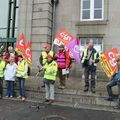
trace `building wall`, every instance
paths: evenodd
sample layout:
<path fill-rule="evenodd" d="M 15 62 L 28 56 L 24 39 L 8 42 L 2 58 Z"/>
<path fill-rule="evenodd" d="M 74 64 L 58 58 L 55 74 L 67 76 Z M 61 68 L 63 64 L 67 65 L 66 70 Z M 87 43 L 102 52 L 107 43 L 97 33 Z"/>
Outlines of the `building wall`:
<path fill-rule="evenodd" d="M 113 1 L 115 0 L 105 0 L 104 7 L 104 20 L 102 21 L 88 21 L 84 22 L 80 20 L 80 4 L 81 0 L 59 0 L 59 1 L 58 5 L 56 5 L 55 26 L 55 34 L 54 32 L 55 36 L 61 28 L 63 28 L 71 33 L 72 35 L 82 37 L 102 37 L 103 39 L 103 50 L 105 51 L 111 49 L 112 47 L 116 47 L 120 50 L 119 36 L 120 34 L 120 17 L 119 12 L 120 14 L 119 6 L 120 2 L 119 0 Z M 40 63 L 38 61 L 40 54 L 41 50 L 43 49 L 43 45 L 47 42 L 50 42 L 51 37 L 52 21 L 52 11 L 51 0 L 20 0 L 20 7 L 19 18 L 20 16 L 19 23 L 19 33 L 24 32 L 26 36 L 26 39 L 30 39 L 31 41 L 32 48 L 33 54 L 33 65 L 35 66 Z M 80 66 L 79 66 L 75 64 L 73 68 L 74 73 L 78 72 L 79 75 L 80 70 Z"/>

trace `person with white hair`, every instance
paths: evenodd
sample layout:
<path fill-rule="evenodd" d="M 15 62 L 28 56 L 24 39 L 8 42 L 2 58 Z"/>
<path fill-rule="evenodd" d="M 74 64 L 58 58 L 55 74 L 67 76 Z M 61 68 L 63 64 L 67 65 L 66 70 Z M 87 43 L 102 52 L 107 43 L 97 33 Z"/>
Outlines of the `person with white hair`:
<path fill-rule="evenodd" d="M 11 99 L 14 95 L 14 84 L 16 72 L 17 65 L 14 61 L 14 57 L 10 57 L 9 60 L 9 62 L 6 66 L 4 74 L 4 78 L 7 82 L 7 92 L 6 97 L 11 97 Z"/>
<path fill-rule="evenodd" d="M 18 61 L 18 53 L 15 51 L 14 50 L 12 46 L 9 46 L 8 49 L 5 54 L 5 60 L 7 64 L 9 61 L 10 56 L 13 56 L 14 55 L 16 65 Z"/>
<path fill-rule="evenodd" d="M 89 89 L 89 85 L 90 87 L 90 89 L 92 93 L 95 93 L 95 78 L 96 74 L 97 64 L 99 61 L 99 54 L 94 47 L 93 43 L 91 42 L 89 42 L 88 46 L 83 52 L 81 59 L 82 66 L 84 67 L 84 71 L 85 81 L 85 85 L 84 92 L 87 92 Z M 89 83 L 89 75 L 91 75 L 91 83 Z"/>

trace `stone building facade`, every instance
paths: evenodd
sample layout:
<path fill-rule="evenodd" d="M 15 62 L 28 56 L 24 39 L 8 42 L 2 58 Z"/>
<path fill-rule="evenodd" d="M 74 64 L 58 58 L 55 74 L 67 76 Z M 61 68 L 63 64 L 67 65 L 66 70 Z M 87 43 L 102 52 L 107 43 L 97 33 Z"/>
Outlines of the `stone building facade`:
<path fill-rule="evenodd" d="M 33 66 L 35 66 L 39 64 L 38 60 L 42 49 L 45 43 L 50 43 L 53 41 L 52 40 L 61 28 L 63 28 L 74 36 L 78 36 L 80 39 L 81 45 L 84 46 L 91 40 L 95 43 L 95 47 L 102 52 L 110 49 L 114 47 L 116 47 L 120 50 L 120 44 L 119 40 L 120 34 L 120 18 L 119 14 L 120 12 L 119 7 L 120 1 L 118 0 L 58 0 L 19 0 L 19 4 L 18 23 L 18 35 L 23 32 L 25 34 L 26 40 L 30 40 L 31 42 L 32 49 L 33 53 Z M 53 3 L 50 1 L 59 1 L 55 5 L 55 9 L 53 9 Z M 79 71 L 79 67 L 75 65 L 73 69 L 77 71 Z M 54 25 L 54 29 L 53 29 L 53 25 Z"/>

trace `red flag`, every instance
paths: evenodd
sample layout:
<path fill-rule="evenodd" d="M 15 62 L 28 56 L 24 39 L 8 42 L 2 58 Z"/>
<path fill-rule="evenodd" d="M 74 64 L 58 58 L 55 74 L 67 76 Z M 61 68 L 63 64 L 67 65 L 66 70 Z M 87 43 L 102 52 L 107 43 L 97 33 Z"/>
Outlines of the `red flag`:
<path fill-rule="evenodd" d="M 67 45 L 71 40 L 72 42 L 73 36 L 72 35 L 63 29 L 61 29 L 59 33 L 57 35 L 54 41 L 54 45 L 55 44 L 59 46 L 62 45 L 60 44 Z"/>
<path fill-rule="evenodd" d="M 21 52 L 23 54 L 24 53 L 25 41 L 24 34 L 22 33 L 19 38 L 16 45 L 16 49 L 14 49 L 18 52 Z"/>
<path fill-rule="evenodd" d="M 24 49 L 23 58 L 24 56 L 24 58 L 28 63 L 29 64 L 31 65 L 32 63 L 32 52 L 30 48 L 30 41 L 28 41 L 25 46 Z"/>

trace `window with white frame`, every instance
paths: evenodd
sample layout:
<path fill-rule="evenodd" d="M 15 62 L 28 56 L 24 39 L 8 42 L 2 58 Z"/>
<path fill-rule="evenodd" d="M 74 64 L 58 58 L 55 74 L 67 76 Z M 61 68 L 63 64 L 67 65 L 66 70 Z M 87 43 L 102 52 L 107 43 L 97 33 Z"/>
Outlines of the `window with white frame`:
<path fill-rule="evenodd" d="M 81 20 L 84 21 L 88 21 L 99 20 L 103 20 L 104 12 L 104 0 L 81 0 Z"/>
<path fill-rule="evenodd" d="M 81 45 L 80 43 L 81 47 L 80 46 L 81 54 L 87 46 L 89 42 L 93 42 L 94 46 L 95 49 L 101 54 L 103 50 L 103 45 L 102 38 L 80 38 L 80 41 Z"/>

